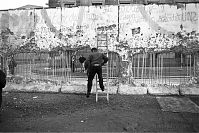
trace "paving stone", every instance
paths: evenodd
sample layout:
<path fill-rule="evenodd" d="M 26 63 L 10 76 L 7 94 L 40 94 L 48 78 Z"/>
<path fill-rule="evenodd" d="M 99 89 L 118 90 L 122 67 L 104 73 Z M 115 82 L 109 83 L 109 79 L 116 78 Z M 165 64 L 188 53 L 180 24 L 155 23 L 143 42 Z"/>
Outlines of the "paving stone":
<path fill-rule="evenodd" d="M 148 93 L 154 95 L 179 95 L 179 88 L 175 87 L 169 87 L 163 86 L 159 86 L 157 87 L 148 87 Z"/>
<path fill-rule="evenodd" d="M 199 106 L 198 106 L 188 98 L 186 97 L 178 98 L 180 97 L 156 97 L 157 100 L 161 107 L 163 111 L 179 112 L 186 112 L 195 113 L 199 113 Z"/>

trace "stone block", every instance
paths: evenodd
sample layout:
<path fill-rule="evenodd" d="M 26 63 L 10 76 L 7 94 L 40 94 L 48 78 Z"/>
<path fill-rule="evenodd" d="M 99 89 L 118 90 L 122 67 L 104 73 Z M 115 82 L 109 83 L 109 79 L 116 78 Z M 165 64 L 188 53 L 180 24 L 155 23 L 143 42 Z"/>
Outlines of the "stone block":
<path fill-rule="evenodd" d="M 199 95 L 199 87 L 181 87 L 180 90 L 181 95 Z"/>
<path fill-rule="evenodd" d="M 15 84 L 14 83 L 6 85 L 6 87 L 2 90 L 5 91 L 12 91 L 27 92 L 59 92 L 59 90 L 60 86 L 45 84 Z"/>
<path fill-rule="evenodd" d="M 61 88 L 61 92 L 64 93 L 86 93 L 87 91 L 87 86 L 85 85 L 68 85 L 66 86 L 62 86 Z"/>
<path fill-rule="evenodd" d="M 124 94 L 129 95 L 129 94 L 140 95 L 147 94 L 147 88 L 145 87 L 136 87 L 128 85 L 122 84 L 120 84 L 118 93 L 120 94 Z"/>
<path fill-rule="evenodd" d="M 162 86 L 158 86 L 156 87 L 148 87 L 148 93 L 154 95 L 179 95 L 179 88 L 175 87 L 170 87 Z"/>
<path fill-rule="evenodd" d="M 6 88 L 3 88 L 3 91 L 15 91 L 13 92 L 18 91 L 25 91 L 26 90 L 24 85 L 22 84 L 18 84 L 12 83 L 14 84 L 8 84 L 4 87 Z"/>
<path fill-rule="evenodd" d="M 118 89 L 118 86 L 109 86 L 109 94 L 116 94 Z M 96 87 L 94 85 L 91 91 L 91 93 L 94 93 L 95 95 L 96 91 Z M 106 86 L 105 89 L 104 93 L 106 93 L 106 88 L 107 90 Z M 99 86 L 98 89 L 100 89 Z"/>

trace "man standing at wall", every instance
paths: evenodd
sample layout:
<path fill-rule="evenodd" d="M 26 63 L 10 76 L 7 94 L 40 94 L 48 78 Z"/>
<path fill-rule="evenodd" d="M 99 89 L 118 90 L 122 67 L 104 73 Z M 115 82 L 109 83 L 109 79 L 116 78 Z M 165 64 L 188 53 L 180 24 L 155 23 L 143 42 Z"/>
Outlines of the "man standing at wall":
<path fill-rule="evenodd" d="M 0 106 L 1 108 L 2 100 L 2 89 L 5 87 L 6 83 L 6 75 L 1 69 L 0 72 Z"/>
<path fill-rule="evenodd" d="M 91 92 L 92 86 L 92 82 L 96 73 L 98 74 L 99 82 L 100 87 L 103 92 L 104 90 L 103 80 L 102 73 L 102 66 L 106 63 L 108 62 L 108 58 L 102 53 L 99 53 L 97 48 L 92 48 L 91 51 L 92 52 L 89 56 L 87 60 L 85 62 L 85 68 L 87 71 L 88 76 L 87 93 L 86 97 L 88 98 Z"/>
<path fill-rule="evenodd" d="M 17 66 L 17 63 L 15 61 L 13 56 L 12 56 L 8 66 L 9 68 L 10 73 L 13 75 L 15 74 L 14 69 L 15 71 L 15 67 Z"/>
<path fill-rule="evenodd" d="M 81 72 L 84 72 L 84 63 L 86 59 L 86 58 L 81 55 L 80 54 L 79 61 L 81 64 Z"/>

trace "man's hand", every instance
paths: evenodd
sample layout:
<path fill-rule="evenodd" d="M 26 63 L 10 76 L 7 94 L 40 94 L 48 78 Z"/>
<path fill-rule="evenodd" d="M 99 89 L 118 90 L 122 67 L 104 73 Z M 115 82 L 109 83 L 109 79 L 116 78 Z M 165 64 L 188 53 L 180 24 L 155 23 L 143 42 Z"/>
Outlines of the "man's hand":
<path fill-rule="evenodd" d="M 87 70 L 82 71 L 85 73 L 87 73 Z"/>

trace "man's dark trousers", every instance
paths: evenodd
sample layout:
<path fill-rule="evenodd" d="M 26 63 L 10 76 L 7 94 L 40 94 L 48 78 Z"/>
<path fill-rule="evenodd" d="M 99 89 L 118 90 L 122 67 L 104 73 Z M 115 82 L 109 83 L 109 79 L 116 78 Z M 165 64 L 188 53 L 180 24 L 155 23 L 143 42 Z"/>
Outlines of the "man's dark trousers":
<path fill-rule="evenodd" d="M 0 106 L 1 108 L 2 100 L 2 88 L 0 88 Z"/>
<path fill-rule="evenodd" d="M 88 88 L 87 93 L 88 94 L 90 94 L 92 87 L 92 82 L 96 73 L 98 74 L 99 84 L 101 89 L 104 90 L 103 80 L 102 73 L 102 67 L 100 66 L 92 66 L 88 69 L 90 69 L 88 75 L 88 83 L 87 88 L 88 86 L 87 90 Z"/>

